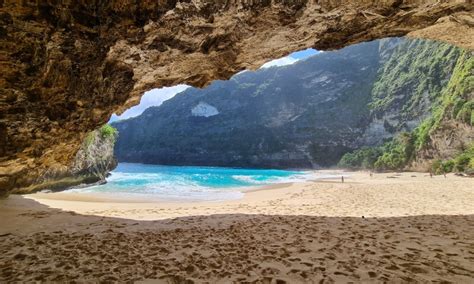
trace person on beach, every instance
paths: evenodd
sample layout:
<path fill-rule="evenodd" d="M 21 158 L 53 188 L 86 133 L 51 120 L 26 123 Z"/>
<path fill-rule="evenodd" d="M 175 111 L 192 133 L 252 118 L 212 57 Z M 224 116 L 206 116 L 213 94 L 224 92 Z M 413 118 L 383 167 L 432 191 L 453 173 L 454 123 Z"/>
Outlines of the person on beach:
<path fill-rule="evenodd" d="M 344 183 L 344 176 L 341 176 L 341 182 Z"/>

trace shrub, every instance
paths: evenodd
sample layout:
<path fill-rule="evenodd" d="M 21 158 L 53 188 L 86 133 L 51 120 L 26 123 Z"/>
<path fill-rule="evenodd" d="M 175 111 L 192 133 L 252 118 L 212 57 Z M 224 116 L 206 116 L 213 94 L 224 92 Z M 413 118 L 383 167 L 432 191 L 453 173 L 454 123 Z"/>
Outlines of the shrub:
<path fill-rule="evenodd" d="M 458 172 L 462 172 L 468 169 L 471 162 L 471 158 L 472 159 L 474 158 L 467 153 L 463 153 L 455 158 L 454 161 L 454 169 Z"/>
<path fill-rule="evenodd" d="M 432 162 L 431 167 L 431 172 L 433 172 L 435 174 L 442 174 L 443 172 L 442 165 L 442 161 L 440 160 L 434 160 L 436 161 Z"/>
<path fill-rule="evenodd" d="M 437 160 L 432 163 L 431 167 L 432 173 L 439 174 L 446 173 L 455 171 L 456 172 L 461 172 L 470 171 L 474 170 L 474 143 L 469 148 L 452 159 L 447 161 Z"/>
<path fill-rule="evenodd" d="M 474 100 L 467 102 L 462 105 L 456 115 L 456 119 L 457 119 L 467 124 L 473 125 L 474 102 Z"/>
<path fill-rule="evenodd" d="M 383 150 L 383 154 L 378 158 L 374 165 L 374 168 L 380 170 L 398 170 L 404 168 L 411 160 L 414 154 L 415 149 L 414 144 L 415 139 L 413 135 L 405 132 L 406 133 L 402 133 L 391 141 L 386 143 L 382 146 Z"/>
<path fill-rule="evenodd" d="M 118 133 L 117 129 L 108 124 L 104 124 L 99 130 L 100 134 L 103 138 L 114 138 L 116 137 Z"/>
<path fill-rule="evenodd" d="M 350 153 L 345 154 L 341 159 L 337 166 L 355 169 L 361 168 L 366 169 L 389 170 L 396 170 L 404 168 L 411 160 L 415 152 L 414 137 L 412 134 L 404 132 L 395 138 L 379 147 L 365 147 Z"/>
<path fill-rule="evenodd" d="M 341 159 L 338 164 L 339 167 L 355 169 L 361 168 L 366 169 L 370 169 L 374 167 L 375 162 L 382 153 L 381 147 L 365 147 L 350 153 L 346 153 Z"/>
<path fill-rule="evenodd" d="M 442 163 L 442 168 L 445 173 L 447 173 L 452 172 L 455 166 L 455 162 L 453 160 L 449 160 L 447 161 Z"/>

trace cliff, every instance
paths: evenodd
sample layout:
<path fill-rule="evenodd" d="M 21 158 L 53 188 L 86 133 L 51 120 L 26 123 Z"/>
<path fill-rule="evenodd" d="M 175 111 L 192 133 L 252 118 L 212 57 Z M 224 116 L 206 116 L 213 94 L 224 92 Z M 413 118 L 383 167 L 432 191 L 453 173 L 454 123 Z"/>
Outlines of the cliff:
<path fill-rule="evenodd" d="M 322 53 L 303 61 L 291 65 L 241 73 L 226 81 L 217 81 L 204 89 L 190 88 L 159 106 L 147 109 L 141 116 L 114 124 L 121 133 L 116 146 L 116 153 L 119 161 L 185 165 L 207 165 L 253 167 L 311 167 L 330 166 L 336 164 L 345 153 L 366 146 L 377 146 L 400 133 L 411 131 L 432 114 L 432 109 L 438 105 L 458 66 L 466 66 L 464 50 L 451 45 L 427 40 L 386 39 L 352 46 L 338 51 Z M 448 155 L 454 146 L 436 150 L 441 154 Z M 470 138 L 467 130 L 460 128 L 459 132 Z M 463 95 L 467 96 L 468 90 L 463 90 Z"/>
<path fill-rule="evenodd" d="M 416 43 L 415 52 L 403 55 L 399 53 L 392 63 L 387 63 L 387 69 L 383 72 L 374 89 L 373 95 L 372 110 L 375 116 L 389 114 L 388 119 L 383 122 L 395 130 L 400 123 L 399 119 L 404 117 L 419 124 L 416 128 L 396 136 L 393 140 L 386 143 L 380 147 L 363 149 L 347 155 L 342 159 L 340 165 L 345 167 L 360 168 L 373 168 L 381 170 L 394 170 L 405 169 L 436 172 L 465 171 L 470 171 L 474 169 L 474 153 L 472 149 L 474 141 L 474 55 L 472 51 L 457 48 L 444 44 L 440 44 L 436 47 L 430 44 Z M 400 95 L 408 91 L 412 93 L 410 97 Z M 418 115 L 424 110 L 430 110 L 423 115 Z"/>
<path fill-rule="evenodd" d="M 339 51 L 322 53 L 301 62 L 286 66 L 244 72 L 233 77 L 228 81 L 216 81 L 204 89 L 190 88 L 159 106 L 147 109 L 141 116 L 112 124 L 121 132 L 115 149 L 118 161 L 184 165 L 203 165 L 253 167 L 309 167 L 320 165 L 326 166 L 345 152 L 356 147 L 356 138 L 364 132 L 363 126 L 369 118 L 369 111 L 365 106 L 370 98 L 371 84 L 375 79 L 379 65 L 379 42 L 372 42 L 349 47 Z"/>

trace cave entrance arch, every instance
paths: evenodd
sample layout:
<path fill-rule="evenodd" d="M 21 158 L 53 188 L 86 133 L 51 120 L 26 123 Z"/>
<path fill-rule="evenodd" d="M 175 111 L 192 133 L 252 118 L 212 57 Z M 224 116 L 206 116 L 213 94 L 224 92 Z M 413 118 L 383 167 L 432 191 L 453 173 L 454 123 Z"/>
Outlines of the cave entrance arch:
<path fill-rule="evenodd" d="M 0 87 L 2 100 L 0 130 L 0 191 L 3 195 L 16 188 L 27 188 L 66 174 L 70 163 L 86 133 L 105 123 L 113 112 L 120 112 L 137 103 L 144 91 L 154 88 L 182 84 L 203 87 L 215 79 L 226 79 L 243 69 L 254 69 L 270 59 L 283 56 L 293 51 L 313 47 L 319 50 L 337 49 L 350 44 L 386 37 L 407 35 L 447 41 L 462 47 L 473 49 L 473 6 L 470 0 L 460 1 L 415 0 L 405 1 L 246 1 L 136 2 L 128 4 L 121 1 L 78 1 L 73 3 L 37 2 L 0 2 L 0 44 L 2 48 Z"/>

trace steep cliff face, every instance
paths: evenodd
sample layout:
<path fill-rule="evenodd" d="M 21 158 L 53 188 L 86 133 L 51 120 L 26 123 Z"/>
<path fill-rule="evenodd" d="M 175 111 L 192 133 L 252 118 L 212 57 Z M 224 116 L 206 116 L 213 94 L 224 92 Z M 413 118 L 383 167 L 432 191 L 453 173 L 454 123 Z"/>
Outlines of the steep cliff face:
<path fill-rule="evenodd" d="M 474 52 L 466 50 L 460 53 L 454 69 L 447 85 L 445 89 L 441 90 L 439 98 L 432 109 L 432 116 L 424 121 L 422 125 L 412 133 L 417 137 L 416 143 L 417 149 L 414 159 L 408 167 L 419 170 L 430 168 L 434 161 L 440 160 L 443 161 L 449 160 L 474 147 Z M 471 151 L 469 155 L 470 163 L 465 169 L 474 172 L 474 152 Z"/>
<path fill-rule="evenodd" d="M 362 135 L 370 114 L 368 107 L 371 95 L 371 87 L 376 78 L 380 64 L 378 41 L 351 46 L 339 51 L 322 53 L 306 60 L 287 66 L 250 71 L 239 74 L 228 81 L 216 81 L 204 89 L 190 88 L 159 106 L 147 109 L 141 116 L 113 124 L 121 133 L 116 146 L 116 153 L 119 161 L 165 164 L 238 166 L 243 167 L 309 167 L 320 165 L 327 166 L 345 152 L 356 147 L 356 138 Z"/>
<path fill-rule="evenodd" d="M 414 51 L 403 54 L 395 52 L 394 60 L 387 63 L 374 87 L 371 108 L 376 119 L 381 116 L 386 118 L 374 121 L 379 125 L 386 125 L 385 129 L 372 131 L 373 125 L 369 127 L 370 136 L 380 136 L 397 130 L 400 126 L 420 124 L 415 128 L 411 127 L 406 132 L 380 147 L 366 148 L 344 156 L 339 165 L 347 167 L 364 167 L 384 170 L 409 169 L 425 171 L 430 170 L 435 172 L 452 171 L 455 163 L 457 171 L 467 170 L 471 160 L 474 168 L 474 156 L 471 150 L 474 144 L 474 52 L 465 50 L 445 44 L 424 42 L 418 40 L 407 46 Z M 462 154 L 461 161 L 456 157 Z M 432 164 L 437 164 L 433 170 Z M 442 165 L 444 169 L 437 169 Z M 405 93 L 411 96 L 401 95 Z"/>
<path fill-rule="evenodd" d="M 142 93 L 152 88 L 186 83 L 201 87 L 216 79 L 224 79 L 245 68 L 253 69 L 270 59 L 280 57 L 292 51 L 309 47 L 320 49 L 332 49 L 366 40 L 412 33 L 416 36 L 440 39 L 471 48 L 473 43 L 472 15 L 473 7 L 471 1 L 442 1 L 432 0 L 342 1 L 338 0 L 308 1 L 133 1 L 114 0 L 110 1 L 0 1 L 0 186 L 2 195 L 10 190 L 35 184 L 49 171 L 60 171 L 70 164 L 87 133 L 105 123 L 113 112 L 119 112 L 138 102 Z"/>
<path fill-rule="evenodd" d="M 372 116 L 372 121 L 361 139 L 364 145 L 373 145 L 372 141 L 380 139 L 380 137 L 389 138 L 396 132 L 413 130 L 418 124 L 430 115 L 433 104 L 441 95 L 441 91 L 447 86 L 457 62 L 463 50 L 452 45 L 438 42 L 423 40 L 398 41 L 399 45 L 392 48 L 384 44 L 392 45 L 397 42 L 391 41 L 381 44 L 382 55 L 386 60 L 380 68 L 378 78 L 373 84 L 371 99 L 369 106 Z"/>
<path fill-rule="evenodd" d="M 334 52 L 326 52 L 292 65 L 242 73 L 227 81 L 217 81 L 204 89 L 190 88 L 158 107 L 149 108 L 143 115 L 115 124 L 121 133 L 115 149 L 120 161 L 186 165 L 195 164 L 253 167 L 309 167 L 335 165 L 344 153 L 361 147 L 378 145 L 402 132 L 411 131 L 429 116 L 447 88 L 457 65 L 465 66 L 465 62 L 458 62 L 465 51 L 452 45 L 426 40 L 387 39 L 356 45 Z M 449 156 L 447 148 L 437 150 Z M 468 133 L 464 128 L 460 133 Z"/>
<path fill-rule="evenodd" d="M 87 134 L 85 139 L 81 144 L 79 149 L 71 163 L 59 171 L 50 171 L 46 172 L 42 175 L 41 180 L 36 181 L 32 186 L 17 189 L 12 192 L 22 194 L 35 192 L 45 189 L 55 191 L 63 190 L 74 186 L 104 182 L 107 174 L 117 166 L 117 161 L 114 155 L 114 147 L 117 136 L 117 130 L 109 125 L 105 125 L 100 128 Z"/>

